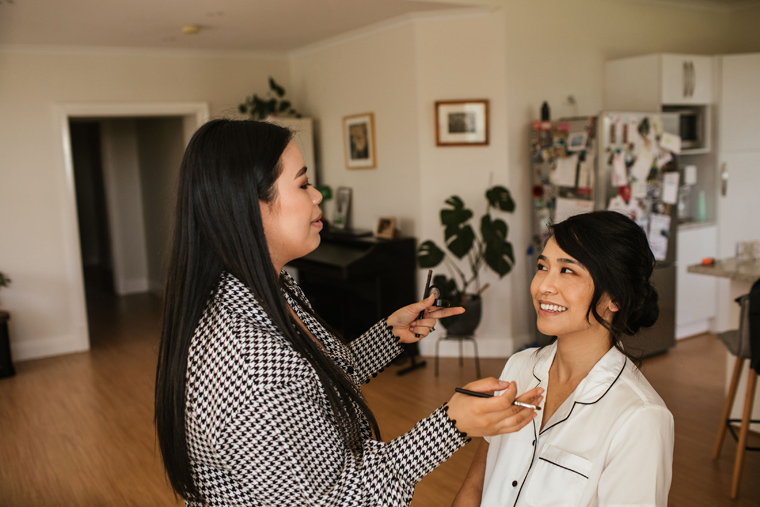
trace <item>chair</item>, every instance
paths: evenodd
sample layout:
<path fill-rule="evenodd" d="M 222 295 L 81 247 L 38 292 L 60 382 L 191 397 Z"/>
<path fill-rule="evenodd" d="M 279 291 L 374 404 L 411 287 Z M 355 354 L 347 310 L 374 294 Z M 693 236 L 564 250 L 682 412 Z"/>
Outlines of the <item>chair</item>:
<path fill-rule="evenodd" d="M 474 334 L 458 335 L 452 335 L 447 333 L 436 340 L 435 365 L 435 376 L 437 377 L 439 373 L 439 345 L 441 340 L 454 340 L 458 341 L 459 347 L 459 364 L 461 368 L 463 365 L 463 342 L 468 341 L 473 344 L 477 378 L 481 378 L 477 343 L 474 338 Z"/>
<path fill-rule="evenodd" d="M 731 432 L 733 438 L 738 441 L 738 445 L 734 465 L 731 493 L 731 499 L 737 498 L 746 449 L 747 450 L 760 450 L 760 447 L 753 447 L 747 446 L 750 423 L 760 423 L 760 420 L 751 420 L 752 407 L 757 383 L 757 372 L 750 368 L 748 378 L 742 419 L 729 419 L 736 393 L 744 362 L 752 358 L 750 338 L 750 293 L 736 299 L 741 306 L 739 329 L 720 333 L 718 337 L 736 358 L 727 397 L 724 406 L 720 426 L 713 453 L 713 459 L 718 459 L 727 429 Z M 738 439 L 732 423 L 740 423 Z"/>

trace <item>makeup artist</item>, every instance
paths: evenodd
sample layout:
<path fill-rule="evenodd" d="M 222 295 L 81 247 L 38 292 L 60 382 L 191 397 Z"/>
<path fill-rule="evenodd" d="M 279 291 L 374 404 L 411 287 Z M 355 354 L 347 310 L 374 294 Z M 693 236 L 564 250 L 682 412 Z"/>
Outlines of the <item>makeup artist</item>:
<path fill-rule="evenodd" d="M 311 186 L 302 156 L 287 129 L 266 122 L 214 120 L 201 127 L 190 140 L 181 165 L 155 389 L 155 424 L 166 472 L 173 489 L 193 506 L 232 505 L 408 506 L 416 483 L 475 436 L 496 435 L 518 430 L 533 420 L 534 410 L 511 405 L 516 395 L 515 384 L 486 378 L 466 385 L 469 390 L 484 392 L 507 389 L 501 397 L 483 398 L 457 394 L 404 435 L 385 443 L 374 417 L 359 388 L 402 351 L 402 346 L 427 336 L 437 319 L 463 312 L 461 308 L 435 309 L 432 297 L 400 309 L 347 344 L 316 315 L 295 281 L 282 268 L 287 262 L 311 252 L 320 244 L 320 193 Z M 520 402 L 539 403 L 541 388 L 521 395 Z"/>
<path fill-rule="evenodd" d="M 671 481 L 674 438 L 673 417 L 659 396 L 637 368 L 629 355 L 635 352 L 638 338 L 646 340 L 646 332 L 634 337 L 640 329 L 652 326 L 659 316 L 658 295 L 650 281 L 655 261 L 643 229 L 627 217 L 614 211 L 600 211 L 573 216 L 550 228 L 551 235 L 539 257 L 530 290 L 537 315 L 537 327 L 543 334 L 556 337 L 551 345 L 514 354 L 507 363 L 500 378 L 514 379 L 520 389 L 545 387 L 545 401 L 537 418 L 516 433 L 485 438 L 478 449 L 469 472 L 453 506 L 507 507 L 548 505 L 599 506 L 666 506 Z"/>

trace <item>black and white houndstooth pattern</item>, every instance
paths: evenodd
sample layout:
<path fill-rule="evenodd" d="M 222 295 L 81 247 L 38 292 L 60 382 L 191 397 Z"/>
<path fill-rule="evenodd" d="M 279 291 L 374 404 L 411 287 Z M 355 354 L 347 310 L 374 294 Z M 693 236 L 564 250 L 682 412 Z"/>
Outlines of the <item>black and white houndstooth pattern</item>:
<path fill-rule="evenodd" d="M 187 402 L 186 427 L 191 465 L 196 483 L 210 506 L 408 506 L 411 500 L 415 484 L 467 442 L 447 417 L 443 406 L 421 421 L 409 432 L 389 442 L 373 441 L 367 421 L 362 428 L 362 453 L 351 452 L 343 442 L 322 387 L 313 369 L 282 337 L 250 290 L 230 274 L 224 274 L 215 297 L 210 300 L 193 337 L 188 362 L 186 398 Z M 347 347 L 329 333 L 294 301 L 287 298 L 309 330 L 323 343 L 330 356 L 361 386 L 400 353 L 401 348 L 385 323 L 381 321 Z M 301 290 L 285 272 L 286 282 L 303 298 Z"/>

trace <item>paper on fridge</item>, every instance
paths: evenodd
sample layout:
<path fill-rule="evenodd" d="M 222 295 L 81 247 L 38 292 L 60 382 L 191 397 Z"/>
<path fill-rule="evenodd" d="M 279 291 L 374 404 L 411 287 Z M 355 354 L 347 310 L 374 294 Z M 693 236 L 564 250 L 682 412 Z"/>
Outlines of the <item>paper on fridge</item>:
<path fill-rule="evenodd" d="M 665 132 L 664 132 L 660 139 L 660 146 L 664 149 L 676 154 L 680 154 L 681 148 L 681 139 L 679 136 Z"/>
<path fill-rule="evenodd" d="M 593 211 L 593 201 L 589 200 L 574 199 L 570 199 L 558 197 L 556 201 L 555 217 L 554 220 L 556 224 L 572 216 Z"/>
<path fill-rule="evenodd" d="M 573 154 L 572 156 L 564 157 L 559 157 L 555 159 L 556 164 L 552 176 L 552 182 L 555 186 L 570 187 L 576 187 L 576 172 L 578 164 L 578 154 Z"/>
<path fill-rule="evenodd" d="M 679 173 L 674 171 L 663 173 L 662 202 L 669 204 L 676 204 L 678 200 L 679 180 Z"/>
<path fill-rule="evenodd" d="M 638 181 L 646 181 L 651 169 L 654 157 L 648 146 L 643 145 L 638 152 L 636 159 L 631 169 L 631 175 Z"/>
<path fill-rule="evenodd" d="M 651 213 L 649 219 L 649 229 L 648 233 L 649 245 L 656 260 L 661 261 L 665 260 L 667 254 L 671 217 L 667 215 Z"/>
<path fill-rule="evenodd" d="M 612 166 L 612 187 L 618 187 L 623 186 L 628 184 L 628 180 L 626 171 L 625 158 L 624 154 L 620 152 L 616 152 L 613 157 Z"/>

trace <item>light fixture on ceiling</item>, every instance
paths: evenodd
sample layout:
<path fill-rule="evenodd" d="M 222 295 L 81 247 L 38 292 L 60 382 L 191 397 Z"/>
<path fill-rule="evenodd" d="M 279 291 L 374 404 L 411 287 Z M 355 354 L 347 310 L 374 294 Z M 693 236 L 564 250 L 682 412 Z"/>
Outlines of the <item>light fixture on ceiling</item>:
<path fill-rule="evenodd" d="M 184 25 L 181 30 L 183 34 L 196 34 L 200 32 L 200 28 L 198 25 L 192 24 L 188 24 L 190 25 Z"/>

